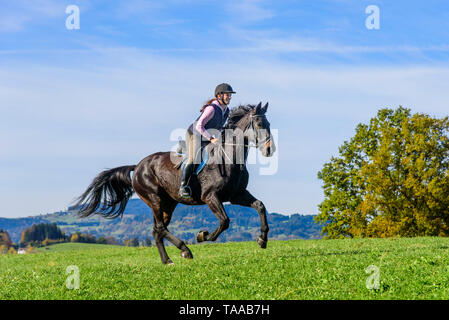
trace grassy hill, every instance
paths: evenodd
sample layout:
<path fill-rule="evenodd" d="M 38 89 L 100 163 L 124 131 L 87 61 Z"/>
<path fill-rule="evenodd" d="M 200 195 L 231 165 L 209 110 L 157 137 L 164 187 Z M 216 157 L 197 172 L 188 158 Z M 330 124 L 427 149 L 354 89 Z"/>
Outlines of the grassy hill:
<path fill-rule="evenodd" d="M 162 265 L 156 247 L 134 248 L 127 247 L 69 243 L 50 246 L 49 250 L 41 249 L 40 253 L 24 255 L 0 255 L 0 299 L 257 299 L 449 299 L 449 238 L 403 238 L 394 239 L 299 240 L 271 241 L 266 250 L 260 249 L 254 241 L 194 245 L 190 246 L 195 258 L 191 260 L 182 260 L 176 247 L 169 247 L 167 251 L 176 265 L 172 266 Z M 80 288 L 70 290 L 66 288 L 67 266 L 76 265 L 80 272 Z M 372 274 L 366 272 L 367 268 L 373 265 L 379 269 L 379 289 L 367 289 L 366 282 Z"/>
<path fill-rule="evenodd" d="M 13 242 L 18 242 L 22 231 L 35 223 L 55 223 L 68 235 L 76 232 L 89 233 L 97 237 L 104 236 L 112 236 L 121 241 L 135 237 L 141 240 L 147 237 L 151 237 L 151 233 L 153 226 L 153 218 L 152 213 L 148 206 L 139 199 L 131 199 L 128 203 L 123 217 L 112 220 L 96 216 L 83 219 L 77 218 L 73 210 L 64 211 L 32 217 L 12 219 L 0 218 L 0 227 L 8 232 Z M 177 205 L 169 229 L 176 235 L 189 242 L 195 242 L 196 233 L 203 229 L 214 230 L 218 225 L 218 220 L 207 206 L 193 206 Z M 302 215 L 296 214 L 289 216 L 270 212 L 268 219 L 270 226 L 269 238 L 282 240 L 291 239 L 316 239 L 321 238 L 321 226 L 315 223 L 312 215 Z M 220 236 L 219 241 L 247 241 L 255 239 L 260 232 L 260 223 L 258 214 L 255 209 L 231 205 L 224 205 L 231 221 L 230 228 Z"/>

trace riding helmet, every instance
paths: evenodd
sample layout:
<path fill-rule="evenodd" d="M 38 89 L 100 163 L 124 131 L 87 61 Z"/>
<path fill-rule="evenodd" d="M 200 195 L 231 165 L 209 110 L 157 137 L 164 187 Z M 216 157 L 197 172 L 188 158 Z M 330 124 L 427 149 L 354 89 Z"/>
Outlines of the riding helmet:
<path fill-rule="evenodd" d="M 222 93 L 235 93 L 230 85 L 226 83 L 224 83 L 217 85 L 217 87 L 215 89 L 215 96 Z"/>

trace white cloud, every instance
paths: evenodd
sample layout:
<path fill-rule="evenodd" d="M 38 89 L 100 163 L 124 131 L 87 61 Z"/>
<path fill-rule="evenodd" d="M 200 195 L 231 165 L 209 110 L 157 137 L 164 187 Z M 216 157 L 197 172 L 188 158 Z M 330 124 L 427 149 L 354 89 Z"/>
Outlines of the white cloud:
<path fill-rule="evenodd" d="M 0 12 L 0 32 L 18 32 L 24 30 L 28 24 L 35 22 L 40 22 L 64 16 L 65 14 L 65 4 L 56 0 L 35 0 L 31 2 L 23 0 L 10 1 L 5 5 L 2 6 L 2 10 Z"/>
<path fill-rule="evenodd" d="M 8 15 L 8 16 L 0 14 L 0 32 L 15 32 L 19 31 L 23 29 L 25 24 L 25 23 L 30 19 L 25 16 L 19 14 L 14 16 Z"/>
<path fill-rule="evenodd" d="M 229 19 L 231 20 L 231 24 L 245 24 L 257 22 L 263 20 L 269 19 L 274 17 L 275 15 L 274 11 L 264 8 L 268 1 L 256 0 L 236 0 L 226 2 L 225 7 L 229 14 Z"/>
<path fill-rule="evenodd" d="M 256 30 L 232 24 L 224 27 L 231 37 L 233 39 L 241 45 L 234 47 L 230 47 L 222 49 L 224 51 L 233 52 L 249 52 L 256 54 L 269 52 L 279 54 L 285 54 L 298 53 L 296 54 L 310 53 L 329 54 L 330 60 L 336 60 L 340 56 L 356 55 L 363 57 L 364 54 L 370 53 L 393 54 L 421 55 L 421 60 L 426 59 L 426 54 L 433 53 L 449 52 L 449 44 L 443 43 L 436 45 L 368 45 L 349 45 L 340 43 L 336 41 L 304 36 L 296 35 L 292 32 L 287 32 L 275 29 L 267 30 Z"/>

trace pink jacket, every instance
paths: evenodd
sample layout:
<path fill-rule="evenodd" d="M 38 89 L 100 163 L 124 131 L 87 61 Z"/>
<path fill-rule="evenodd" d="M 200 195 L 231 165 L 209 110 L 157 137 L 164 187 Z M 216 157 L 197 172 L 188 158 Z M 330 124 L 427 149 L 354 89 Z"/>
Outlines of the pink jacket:
<path fill-rule="evenodd" d="M 213 118 L 215 112 L 214 107 L 213 107 L 209 105 L 204 109 L 202 114 L 198 120 L 197 121 L 195 128 L 202 136 L 209 140 L 213 137 L 212 136 L 205 128 L 205 126 L 209 120 Z M 223 113 L 226 111 L 227 107 L 224 110 L 221 105 L 216 98 L 212 103 L 221 108 Z"/>

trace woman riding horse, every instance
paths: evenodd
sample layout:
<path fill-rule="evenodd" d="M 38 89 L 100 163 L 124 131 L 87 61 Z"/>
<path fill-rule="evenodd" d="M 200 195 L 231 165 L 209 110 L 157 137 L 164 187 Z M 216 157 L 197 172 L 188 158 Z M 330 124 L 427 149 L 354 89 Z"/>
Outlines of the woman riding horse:
<path fill-rule="evenodd" d="M 201 111 L 202 113 L 188 129 L 186 135 L 186 143 L 187 160 L 183 168 L 179 192 L 180 196 L 185 199 L 190 199 L 192 194 L 191 189 L 188 185 L 188 182 L 193 171 L 195 164 L 199 164 L 201 161 L 201 147 L 204 145 L 201 140 L 209 141 L 215 145 L 218 141 L 217 137 L 210 133 L 208 129 L 222 130 L 229 114 L 228 106 L 230 102 L 232 93 L 235 93 L 230 85 L 226 83 L 221 83 L 215 89 L 215 98 L 210 100 L 202 107 Z"/>
<path fill-rule="evenodd" d="M 92 182 L 74 206 L 79 209 L 78 216 L 85 217 L 95 214 L 99 214 L 107 218 L 115 218 L 122 215 L 130 198 L 134 192 L 152 209 L 154 218 L 153 235 L 163 264 L 173 264 L 168 256 L 163 242 L 164 238 L 174 244 L 181 252 L 182 258 L 194 258 L 186 243 L 171 233 L 168 229 L 174 210 L 178 203 L 189 205 L 200 205 L 207 204 L 219 221 L 219 226 L 210 233 L 204 230 L 197 233 L 197 241 L 215 241 L 220 234 L 229 227 L 230 221 L 223 206 L 224 202 L 253 208 L 258 212 L 261 225 L 257 242 L 261 248 L 266 248 L 268 239 L 268 232 L 267 213 L 264 204 L 253 196 L 247 189 L 249 174 L 246 168 L 248 149 L 252 143 L 260 150 L 263 156 L 270 157 L 275 151 L 275 147 L 270 130 L 270 125 L 266 117 L 268 102 L 263 108 L 260 103 L 256 106 L 252 105 L 240 106 L 230 111 L 225 129 L 219 138 L 223 141 L 227 130 L 243 133 L 243 139 L 235 143 L 229 143 L 233 148 L 232 158 L 236 157 L 239 150 L 243 150 L 243 163 L 208 163 L 205 169 L 199 173 L 190 185 L 192 192 L 191 197 L 187 199 L 179 196 L 179 185 L 182 173 L 178 166 L 182 159 L 173 152 L 159 152 L 152 154 L 141 160 L 138 164 L 118 167 L 101 172 Z M 219 103 L 226 99 L 225 94 L 221 93 Z M 216 127 L 221 128 L 223 121 L 222 117 Z M 215 104 L 214 113 L 221 112 Z M 233 93 L 232 88 L 228 88 L 227 94 Z M 172 159 L 177 159 L 177 163 L 173 163 Z M 130 172 L 134 172 L 131 179 Z"/>

